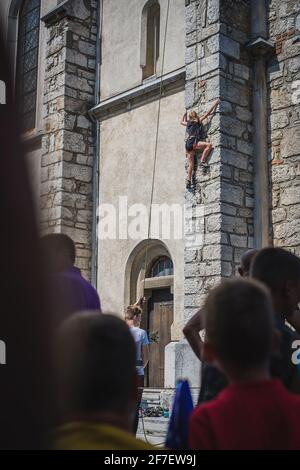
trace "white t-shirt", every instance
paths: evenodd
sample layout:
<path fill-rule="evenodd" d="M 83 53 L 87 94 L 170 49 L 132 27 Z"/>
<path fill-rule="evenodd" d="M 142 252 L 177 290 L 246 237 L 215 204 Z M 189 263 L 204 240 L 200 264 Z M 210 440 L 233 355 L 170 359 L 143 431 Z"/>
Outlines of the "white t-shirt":
<path fill-rule="evenodd" d="M 130 329 L 132 335 L 134 339 L 136 346 L 136 358 L 137 364 L 142 361 L 142 346 L 144 345 L 148 345 L 149 343 L 147 332 L 139 327 L 131 326 Z M 140 375 L 144 375 L 144 369 L 141 364 L 136 366 L 137 374 Z"/>

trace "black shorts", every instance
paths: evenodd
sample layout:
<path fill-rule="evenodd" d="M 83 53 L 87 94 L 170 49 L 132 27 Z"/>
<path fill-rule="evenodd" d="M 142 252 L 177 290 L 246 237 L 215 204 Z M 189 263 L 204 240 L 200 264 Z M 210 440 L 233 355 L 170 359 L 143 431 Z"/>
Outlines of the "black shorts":
<path fill-rule="evenodd" d="M 200 140 L 196 137 L 191 137 L 189 138 L 188 138 L 185 145 L 186 151 L 190 151 L 194 150 L 194 144 L 195 146 L 198 142 Z"/>

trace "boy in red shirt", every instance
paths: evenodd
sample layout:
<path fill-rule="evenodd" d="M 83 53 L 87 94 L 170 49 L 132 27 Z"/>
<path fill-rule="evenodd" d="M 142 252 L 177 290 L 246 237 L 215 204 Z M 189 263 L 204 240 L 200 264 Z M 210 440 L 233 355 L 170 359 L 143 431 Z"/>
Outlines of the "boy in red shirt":
<path fill-rule="evenodd" d="M 193 412 L 190 423 L 190 449 L 212 450 L 231 449 L 236 450 L 259 449 L 300 449 L 300 397 L 287 391 L 279 380 L 270 378 L 269 369 L 274 317 L 269 293 L 262 285 L 252 281 L 236 280 L 223 283 L 211 291 L 205 303 L 206 319 L 206 339 L 204 345 L 204 354 L 207 360 L 219 367 L 226 375 L 230 385 L 220 393 L 216 399 L 197 407 Z"/>

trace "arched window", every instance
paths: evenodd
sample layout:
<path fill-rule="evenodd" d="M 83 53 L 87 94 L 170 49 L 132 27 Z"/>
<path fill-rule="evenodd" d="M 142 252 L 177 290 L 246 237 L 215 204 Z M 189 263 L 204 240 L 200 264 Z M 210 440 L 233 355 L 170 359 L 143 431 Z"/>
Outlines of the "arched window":
<path fill-rule="evenodd" d="M 160 27 L 160 6 L 158 2 L 154 0 L 149 0 L 143 9 L 142 18 L 142 28 L 141 61 L 141 65 L 143 72 L 143 80 L 156 74 L 156 66 L 159 55 Z"/>
<path fill-rule="evenodd" d="M 148 277 L 154 277 L 169 276 L 173 275 L 173 264 L 169 257 L 164 256 L 159 258 L 154 262 L 154 263 L 150 271 L 150 276 Z"/>
<path fill-rule="evenodd" d="M 40 15 L 40 0 L 24 0 L 20 9 L 19 14 L 17 57 L 16 89 L 22 126 L 22 130 L 25 131 L 35 128 L 36 114 L 37 81 L 38 73 L 39 37 Z"/>

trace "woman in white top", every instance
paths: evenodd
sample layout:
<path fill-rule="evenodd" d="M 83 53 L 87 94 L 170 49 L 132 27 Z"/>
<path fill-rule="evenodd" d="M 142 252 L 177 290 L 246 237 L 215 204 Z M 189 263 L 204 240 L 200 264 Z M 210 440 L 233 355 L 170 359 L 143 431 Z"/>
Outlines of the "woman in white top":
<path fill-rule="evenodd" d="M 130 330 L 135 342 L 136 346 L 136 362 L 137 382 L 138 392 L 137 403 L 137 407 L 134 422 L 133 430 L 135 435 L 138 427 L 139 413 L 139 409 L 143 391 L 144 383 L 144 371 L 149 361 L 149 343 L 148 336 L 146 331 L 140 328 L 142 310 L 141 306 L 143 302 L 143 299 L 141 299 L 133 305 L 128 306 L 125 312 L 125 320 Z"/>

